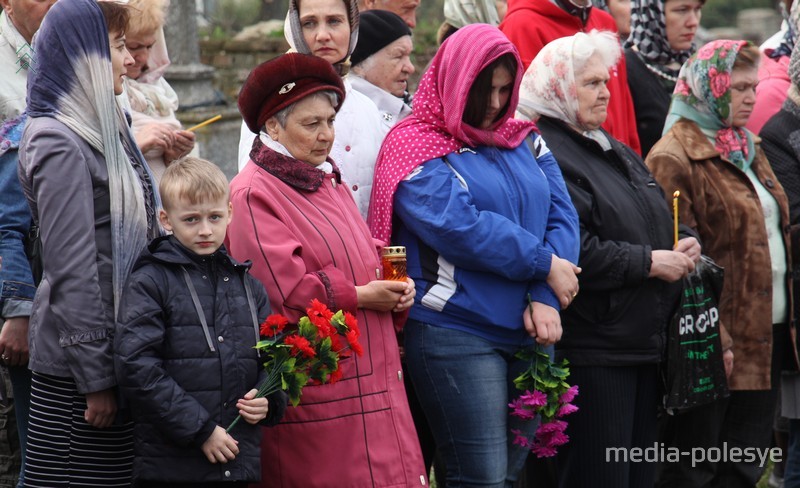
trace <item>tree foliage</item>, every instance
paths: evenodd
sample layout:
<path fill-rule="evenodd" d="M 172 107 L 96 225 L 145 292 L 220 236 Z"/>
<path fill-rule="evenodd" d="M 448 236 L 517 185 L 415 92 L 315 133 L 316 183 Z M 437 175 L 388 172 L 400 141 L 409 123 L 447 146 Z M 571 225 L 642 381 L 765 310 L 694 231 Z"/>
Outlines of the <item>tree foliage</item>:
<path fill-rule="evenodd" d="M 727 27 L 736 26 L 737 15 L 740 10 L 751 8 L 777 8 L 777 2 L 774 0 L 707 0 L 703 8 L 702 19 L 702 24 L 704 28 Z"/>

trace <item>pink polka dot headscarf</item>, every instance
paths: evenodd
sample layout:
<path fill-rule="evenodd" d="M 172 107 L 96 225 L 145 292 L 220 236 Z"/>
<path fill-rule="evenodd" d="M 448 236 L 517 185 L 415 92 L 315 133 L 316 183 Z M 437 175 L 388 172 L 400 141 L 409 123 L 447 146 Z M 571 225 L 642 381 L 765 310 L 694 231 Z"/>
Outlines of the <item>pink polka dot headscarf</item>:
<path fill-rule="evenodd" d="M 368 219 L 368 224 L 374 237 L 388 243 L 391 236 L 393 196 L 399 182 L 414 168 L 427 161 L 441 157 L 465 146 L 473 147 L 486 145 L 509 149 L 517 147 L 535 127 L 534 123 L 512 119 L 518 103 L 519 89 L 523 73 L 522 64 L 516 49 L 500 30 L 487 24 L 471 24 L 460 29 L 443 43 L 421 80 L 414 98 L 412 114 L 393 128 L 384 140 L 376 165 Z M 478 74 L 488 65 L 505 53 L 513 53 L 518 67 L 508 109 L 501 119 L 489 130 L 472 127 L 462 121 L 470 89 Z"/>

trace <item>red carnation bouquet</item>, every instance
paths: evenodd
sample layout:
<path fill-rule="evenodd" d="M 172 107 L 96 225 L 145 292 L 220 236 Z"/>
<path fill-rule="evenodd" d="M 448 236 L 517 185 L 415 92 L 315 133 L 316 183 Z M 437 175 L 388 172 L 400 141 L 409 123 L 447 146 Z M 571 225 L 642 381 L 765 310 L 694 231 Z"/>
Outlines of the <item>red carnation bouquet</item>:
<path fill-rule="evenodd" d="M 532 441 L 517 430 L 511 430 L 515 437 L 514 444 L 530 449 L 538 457 L 553 457 L 557 452 L 557 447 L 568 442 L 570 437 L 564 433 L 568 423 L 561 418 L 578 410 L 571 402 L 578 393 L 578 385 L 570 386 L 566 381 L 569 375 L 568 363 L 566 359 L 557 364 L 552 361 L 550 356 L 538 343 L 518 351 L 515 357 L 529 362 L 529 367 L 514 380 L 515 386 L 524 392 L 509 405 L 513 415 L 526 420 L 534 420 L 538 414 L 541 420 Z M 529 294 L 528 299 L 530 305 L 531 298 Z"/>
<path fill-rule="evenodd" d="M 259 386 L 256 398 L 267 396 L 280 390 L 286 391 L 293 407 L 299 404 L 303 388 L 309 384 L 333 384 L 343 376 L 338 363 L 349 356 L 348 350 L 362 356 L 363 350 L 358 340 L 360 334 L 356 318 L 352 314 L 340 310 L 335 313 L 315 298 L 306 310 L 307 314 L 300 319 L 296 327 L 290 327 L 288 318 L 279 314 L 273 314 L 267 317 L 260 327 L 261 340 L 255 346 L 262 358 L 266 358 L 264 365 L 267 375 L 265 381 Z M 238 416 L 225 431 L 230 431 L 242 417 Z"/>

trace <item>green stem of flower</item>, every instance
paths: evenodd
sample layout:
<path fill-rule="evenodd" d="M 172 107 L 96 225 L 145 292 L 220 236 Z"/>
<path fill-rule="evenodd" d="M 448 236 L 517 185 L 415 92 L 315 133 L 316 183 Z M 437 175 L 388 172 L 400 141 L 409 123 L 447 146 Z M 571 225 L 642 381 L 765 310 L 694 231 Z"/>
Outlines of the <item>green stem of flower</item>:
<path fill-rule="evenodd" d="M 534 342 L 533 353 L 534 351 L 533 371 L 538 374 L 538 367 L 540 346 L 538 342 Z M 530 293 L 527 294 L 528 306 L 528 310 L 530 314 L 532 323 L 534 318 L 532 308 L 533 302 Z"/>
<path fill-rule="evenodd" d="M 259 387 L 254 398 L 261 398 L 272 394 L 276 392 L 280 389 L 281 379 L 280 371 L 282 370 L 283 362 L 281 362 L 274 365 L 272 369 Z M 238 415 L 230 425 L 226 429 L 226 433 L 229 433 L 237 423 L 241 420 L 242 416 Z"/>

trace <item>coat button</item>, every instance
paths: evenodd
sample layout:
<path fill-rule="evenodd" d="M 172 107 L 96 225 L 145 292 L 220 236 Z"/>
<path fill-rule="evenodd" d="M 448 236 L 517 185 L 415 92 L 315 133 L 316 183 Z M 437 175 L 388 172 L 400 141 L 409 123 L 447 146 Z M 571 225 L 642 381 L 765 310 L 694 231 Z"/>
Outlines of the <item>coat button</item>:
<path fill-rule="evenodd" d="M 351 147 L 352 146 L 348 145 L 345 147 L 345 151 L 349 152 L 350 150 L 351 152 Z"/>
<path fill-rule="evenodd" d="M 224 337 L 219 335 L 217 339 L 219 343 L 223 343 L 224 341 Z"/>
<path fill-rule="evenodd" d="M 227 479 L 228 478 L 231 476 L 231 472 L 228 470 L 227 469 L 224 473 L 224 475 Z"/>
<path fill-rule="evenodd" d="M 224 402 L 223 405 L 223 407 L 227 408 L 228 406 L 228 402 Z"/>
<path fill-rule="evenodd" d="M 336 179 L 332 179 L 331 181 L 333 189 L 334 188 L 336 188 L 337 184 L 335 180 Z"/>
<path fill-rule="evenodd" d="M 207 279 L 207 277 L 208 276 L 204 275 L 203 274 L 202 279 Z"/>
<path fill-rule="evenodd" d="M 358 185 L 353 185 L 352 188 L 353 191 L 357 191 L 358 189 Z"/>
<path fill-rule="evenodd" d="M 229 280 L 229 276 L 228 278 L 227 276 L 223 278 L 223 281 L 228 282 Z"/>
<path fill-rule="evenodd" d="M 773 180 L 769 178 L 768 177 L 765 181 L 765 185 L 769 188 L 774 188 L 775 185 L 774 184 Z"/>

